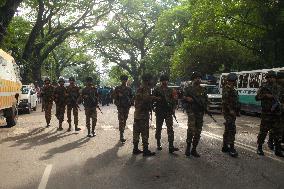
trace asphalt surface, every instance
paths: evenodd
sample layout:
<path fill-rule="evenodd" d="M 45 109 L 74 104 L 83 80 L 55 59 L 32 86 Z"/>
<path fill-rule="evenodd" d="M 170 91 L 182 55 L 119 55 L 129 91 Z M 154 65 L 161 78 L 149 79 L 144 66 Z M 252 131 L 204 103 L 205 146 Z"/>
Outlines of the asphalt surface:
<path fill-rule="evenodd" d="M 260 121 L 259 117 L 245 116 L 238 117 L 237 125 L 236 148 L 239 153 L 239 158 L 233 158 L 221 152 L 223 125 L 224 120 L 222 115 L 216 114 L 217 123 L 213 122 L 209 117 L 205 116 L 202 135 L 198 150 L 201 154 L 201 158 L 186 158 L 184 154 L 185 146 L 187 116 L 181 111 L 176 112 L 179 123 L 174 122 L 175 138 L 175 145 L 181 149 L 174 155 L 168 154 L 168 147 L 166 129 L 162 130 L 162 151 L 156 151 L 154 132 L 155 132 L 155 125 L 153 120 L 150 132 L 150 149 L 158 153 L 155 157 L 145 158 L 141 155 L 132 156 L 132 137 L 133 109 L 131 109 L 125 134 L 127 140 L 124 145 L 119 142 L 117 112 L 114 105 L 101 107 L 104 114 L 98 113 L 98 121 L 96 129 L 97 136 L 92 138 L 86 138 L 87 131 L 84 126 L 85 120 L 84 111 L 79 112 L 79 122 L 82 129 L 80 132 L 71 131 L 67 133 L 68 124 L 64 122 L 64 131 L 57 131 L 57 121 L 53 115 L 50 129 L 45 127 L 44 113 L 39 110 L 30 114 L 23 114 L 19 116 L 18 125 L 13 128 L 0 128 L 0 189 L 7 189 L 74 189 L 79 188 L 83 189 L 134 188 L 140 189 L 153 188 L 165 188 L 169 189 L 184 188 L 214 188 L 218 189 L 251 188 L 284 188 L 284 158 L 279 158 L 266 148 L 265 150 L 266 156 L 261 157 L 256 154 L 256 138 Z"/>

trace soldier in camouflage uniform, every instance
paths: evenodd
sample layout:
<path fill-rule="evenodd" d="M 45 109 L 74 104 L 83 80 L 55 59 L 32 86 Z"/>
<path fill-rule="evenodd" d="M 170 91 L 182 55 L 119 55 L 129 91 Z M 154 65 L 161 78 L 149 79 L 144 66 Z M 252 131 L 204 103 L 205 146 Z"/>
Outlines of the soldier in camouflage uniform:
<path fill-rule="evenodd" d="M 124 138 L 124 132 L 126 124 L 127 118 L 128 118 L 129 110 L 131 106 L 133 98 L 133 96 L 131 88 L 126 85 L 127 84 L 128 76 L 126 75 L 122 75 L 120 78 L 120 79 L 122 83 L 120 86 L 116 87 L 113 94 L 114 102 L 117 107 L 118 113 L 119 126 L 120 136 L 120 140 L 123 144 L 126 140 Z"/>
<path fill-rule="evenodd" d="M 195 157 L 200 157 L 199 153 L 197 153 L 196 149 L 199 142 L 203 124 L 203 118 L 205 111 L 207 107 L 207 98 L 206 89 L 200 85 L 201 83 L 201 74 L 197 72 L 194 72 L 191 77 L 192 83 L 192 85 L 190 85 L 184 89 L 184 99 L 187 103 L 186 112 L 187 110 L 188 119 L 187 140 L 186 138 L 187 146 L 185 154 L 185 155 L 189 157 L 191 155 Z M 192 148 L 191 150 L 191 146 L 192 144 Z"/>
<path fill-rule="evenodd" d="M 85 109 L 86 121 L 86 125 L 88 132 L 88 133 L 87 137 L 91 137 L 91 128 L 90 121 L 92 118 L 92 135 L 93 137 L 96 136 L 95 130 L 97 119 L 97 109 L 96 111 L 98 104 L 98 95 L 97 88 L 93 85 L 93 81 L 92 77 L 87 77 L 86 80 L 86 87 L 82 90 L 81 95 L 81 96 L 83 100 L 83 104 Z"/>
<path fill-rule="evenodd" d="M 282 126 L 279 124 L 281 116 L 281 110 L 280 106 L 274 106 L 277 105 L 276 100 L 280 98 L 281 92 L 281 88 L 276 82 L 276 73 L 273 71 L 269 71 L 266 75 L 267 82 L 263 85 L 260 88 L 257 93 L 256 97 L 255 97 L 257 101 L 261 101 L 262 112 L 261 117 L 260 131 L 259 131 L 257 143 L 258 143 L 257 154 L 261 155 L 265 155 L 263 151 L 262 146 L 265 140 L 268 131 L 272 132 L 273 140 L 275 144 L 275 155 L 277 156 L 284 157 L 281 150 L 281 144 Z"/>
<path fill-rule="evenodd" d="M 65 82 L 63 78 L 60 78 L 58 82 L 60 84 L 55 88 L 54 93 L 54 100 L 56 104 L 56 116 L 59 121 L 59 125 L 58 130 L 61 131 L 63 130 L 62 126 L 63 120 L 64 122 L 64 117 L 66 102 L 66 87 L 65 89 L 64 84 Z"/>
<path fill-rule="evenodd" d="M 284 72 L 278 72 L 277 75 L 277 82 L 281 87 L 281 91 L 279 99 L 282 107 L 281 112 L 282 113 L 280 118 L 279 127 L 281 127 L 282 131 L 282 135 L 281 142 L 284 143 Z M 283 147 L 282 150 L 283 152 Z"/>
<path fill-rule="evenodd" d="M 43 86 L 41 94 L 43 102 L 43 108 L 45 112 L 45 117 L 47 126 L 45 127 L 49 127 L 50 126 L 51 114 L 51 110 L 53 105 L 54 93 L 54 87 L 50 84 L 50 80 L 49 78 L 45 78 L 44 82 L 44 86 Z"/>
<path fill-rule="evenodd" d="M 138 154 L 142 153 L 138 148 L 139 141 L 140 135 L 141 134 L 143 146 L 143 151 L 143 156 L 152 156 L 156 154 L 148 149 L 149 127 L 149 113 L 151 110 L 151 108 L 153 100 L 157 100 L 157 97 L 151 96 L 151 88 L 152 76 L 149 74 L 144 74 L 142 77 L 142 84 L 137 90 L 135 98 L 135 110 L 134 114 L 133 135 L 133 142 L 134 146 L 133 150 L 133 154 Z"/>
<path fill-rule="evenodd" d="M 235 157 L 239 156 L 238 155 L 238 154 L 234 147 L 235 136 L 236 132 L 236 124 L 235 126 L 236 117 L 239 113 L 240 108 L 239 101 L 238 93 L 235 89 L 236 80 L 238 79 L 237 75 L 234 73 L 230 73 L 227 77 L 227 81 L 224 87 L 223 86 L 222 97 L 222 103 L 223 113 L 225 121 L 224 126 L 225 124 L 225 128 L 223 136 L 223 143 L 222 152 L 229 152 L 230 156 Z"/>
<path fill-rule="evenodd" d="M 77 102 L 79 98 L 80 94 L 80 89 L 79 87 L 75 85 L 75 81 L 74 77 L 70 77 L 69 80 L 70 85 L 66 87 L 67 103 L 67 116 L 68 120 L 67 121 L 69 125 L 68 131 L 71 131 L 71 129 L 72 116 L 71 114 L 73 109 L 74 122 L 75 126 L 75 131 L 79 131 L 81 130 L 78 126 L 78 109 L 79 107 Z"/>
<path fill-rule="evenodd" d="M 162 75 L 160 78 L 161 86 L 156 87 L 153 92 L 153 95 L 161 99 L 161 100 L 155 102 L 156 124 L 156 132 L 155 137 L 157 141 L 157 148 L 158 150 L 162 150 L 161 141 L 160 143 L 161 137 L 162 126 L 164 121 L 165 120 L 167 128 L 169 147 L 169 153 L 172 153 L 179 150 L 178 148 L 174 147 L 173 143 L 174 141 L 173 120 L 173 116 L 175 109 L 176 105 L 175 104 L 177 98 L 177 94 L 175 90 L 171 88 L 168 87 L 168 85 L 169 77 L 166 75 Z"/>

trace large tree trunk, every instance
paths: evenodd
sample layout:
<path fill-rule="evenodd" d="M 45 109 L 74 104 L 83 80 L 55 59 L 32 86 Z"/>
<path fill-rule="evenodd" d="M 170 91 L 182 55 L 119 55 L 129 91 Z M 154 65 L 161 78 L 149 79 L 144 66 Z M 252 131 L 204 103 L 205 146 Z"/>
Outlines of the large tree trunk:
<path fill-rule="evenodd" d="M 18 7 L 23 0 L 7 0 L 4 6 L 0 7 L 0 45 L 6 33 L 7 28 L 13 17 Z"/>

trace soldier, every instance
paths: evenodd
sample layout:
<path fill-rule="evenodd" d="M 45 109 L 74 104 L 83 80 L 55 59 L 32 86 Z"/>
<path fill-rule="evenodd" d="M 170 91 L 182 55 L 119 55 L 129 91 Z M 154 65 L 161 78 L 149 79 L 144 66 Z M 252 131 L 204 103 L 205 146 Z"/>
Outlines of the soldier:
<path fill-rule="evenodd" d="M 120 78 L 122 84 L 120 86 L 116 87 L 113 94 L 114 102 L 117 107 L 118 113 L 119 126 L 120 136 L 120 140 L 123 144 L 126 140 L 124 138 L 124 132 L 126 124 L 127 118 L 128 118 L 129 110 L 131 106 L 133 98 L 133 96 L 131 88 L 126 85 L 127 84 L 128 76 L 126 75 L 122 75 Z"/>
<path fill-rule="evenodd" d="M 223 113 L 225 121 L 224 126 L 225 124 L 225 128 L 223 136 L 223 143 L 222 152 L 229 152 L 230 156 L 235 157 L 239 156 L 238 155 L 238 154 L 234 147 L 235 136 L 236 132 L 236 127 L 235 123 L 236 119 L 236 116 L 239 115 L 240 106 L 239 102 L 238 93 L 235 89 L 236 80 L 238 79 L 237 75 L 235 73 L 231 73 L 227 75 L 227 80 L 226 84 L 223 89 L 222 96 L 222 103 Z"/>
<path fill-rule="evenodd" d="M 45 115 L 46 123 L 47 124 L 46 127 L 48 127 L 50 126 L 51 114 L 51 110 L 53 105 L 53 101 L 54 87 L 50 84 L 50 80 L 47 76 L 44 81 L 44 86 L 43 86 L 41 94 L 43 102 L 43 110 L 45 111 Z"/>
<path fill-rule="evenodd" d="M 144 74 L 142 77 L 142 84 L 137 90 L 135 98 L 135 110 L 134 114 L 133 135 L 133 145 L 134 143 L 133 154 L 136 155 L 142 153 L 138 148 L 139 141 L 140 135 L 141 134 L 143 146 L 143 152 L 143 156 L 154 156 L 156 152 L 152 152 L 148 149 L 149 127 L 149 112 L 151 111 L 151 107 L 153 100 L 157 100 L 159 98 L 152 96 L 151 95 L 151 88 L 152 76 L 149 74 Z"/>
<path fill-rule="evenodd" d="M 206 89 L 200 85 L 201 83 L 201 74 L 198 72 L 194 72 L 191 77 L 192 83 L 192 85 L 190 85 L 184 89 L 184 99 L 187 104 L 186 111 L 187 109 L 188 121 L 187 138 L 186 143 L 187 141 L 187 146 L 185 154 L 187 156 L 193 155 L 195 157 L 200 157 L 199 153 L 197 153 L 196 149 L 199 142 L 203 124 L 203 118 L 207 105 L 207 98 Z M 192 145 L 192 150 L 191 147 L 191 143 Z"/>
<path fill-rule="evenodd" d="M 175 102 L 177 98 L 177 94 L 176 91 L 168 87 L 168 85 L 169 77 L 166 75 L 162 75 L 160 78 L 161 86 L 156 87 L 153 92 L 153 95 L 161 99 L 161 100 L 155 102 L 156 124 L 156 132 L 155 137 L 157 141 L 157 148 L 158 150 L 162 150 L 161 141 L 161 135 L 162 127 L 164 120 L 165 120 L 167 128 L 169 147 L 169 153 L 174 153 L 174 152 L 179 150 L 178 148 L 174 147 L 173 143 L 174 141 L 173 120 L 173 116 L 175 111 Z"/>
<path fill-rule="evenodd" d="M 277 75 L 277 82 L 281 87 L 281 93 L 279 98 L 282 108 L 282 112 L 281 112 L 282 114 L 280 120 L 279 127 L 281 127 L 282 133 L 282 137 L 281 142 L 284 143 L 284 72 L 278 72 Z M 282 150 L 283 152 L 283 147 Z"/>
<path fill-rule="evenodd" d="M 260 129 L 257 142 L 258 146 L 257 150 L 257 154 L 261 155 L 265 155 L 263 151 L 262 146 L 265 140 L 266 136 L 269 130 L 272 134 L 273 140 L 275 144 L 275 155 L 277 156 L 284 157 L 281 150 L 281 139 L 282 131 L 281 127 L 278 123 L 280 122 L 281 114 L 281 108 L 279 104 L 278 104 L 281 91 L 281 87 L 276 83 L 276 73 L 273 71 L 269 71 L 266 75 L 267 82 L 263 85 L 260 88 L 257 93 L 256 97 L 255 97 L 257 101 L 261 101 L 261 105 L 262 109 Z"/>
<path fill-rule="evenodd" d="M 56 104 L 56 116 L 59 121 L 59 124 L 58 131 L 62 131 L 63 130 L 62 126 L 63 120 L 64 122 L 64 117 L 66 102 L 66 87 L 65 89 L 64 84 L 65 82 L 63 78 L 60 78 L 58 82 L 60 84 L 55 88 L 54 93 L 54 100 Z"/>
<path fill-rule="evenodd" d="M 77 102 L 80 96 L 80 89 L 79 87 L 75 85 L 75 81 L 74 77 L 70 77 L 69 80 L 70 85 L 66 87 L 68 88 L 66 89 L 67 99 L 67 116 L 68 120 L 67 121 L 69 125 L 68 131 L 71 131 L 71 123 L 72 121 L 71 114 L 73 108 L 74 123 L 75 125 L 75 131 L 79 131 L 82 129 L 78 127 L 78 110 L 79 106 Z"/>
<path fill-rule="evenodd" d="M 87 77 L 86 80 L 86 87 L 82 90 L 81 95 L 83 99 L 83 104 L 85 109 L 86 121 L 86 125 L 88 132 L 88 133 L 87 137 L 91 137 L 90 122 L 91 118 L 92 120 L 92 135 L 93 137 L 96 136 L 95 130 L 97 119 L 97 113 L 96 109 L 98 105 L 98 93 L 96 87 L 93 86 L 93 81 L 92 77 Z"/>

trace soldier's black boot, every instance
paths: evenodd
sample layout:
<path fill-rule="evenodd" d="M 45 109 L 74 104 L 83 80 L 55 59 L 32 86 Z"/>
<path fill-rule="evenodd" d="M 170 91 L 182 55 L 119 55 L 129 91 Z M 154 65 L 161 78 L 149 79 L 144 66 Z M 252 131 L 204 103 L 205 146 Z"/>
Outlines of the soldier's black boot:
<path fill-rule="evenodd" d="M 174 153 L 175 151 L 179 151 L 179 148 L 174 147 L 173 142 L 169 142 L 169 153 Z"/>
<path fill-rule="evenodd" d="M 64 130 L 63 129 L 62 126 L 62 122 L 59 122 L 59 126 L 57 130 L 60 131 Z"/>
<path fill-rule="evenodd" d="M 200 157 L 200 155 L 196 150 L 196 146 L 193 146 L 191 151 L 191 155 L 195 157 Z"/>
<path fill-rule="evenodd" d="M 229 155 L 232 157 L 238 157 L 238 152 L 235 150 L 234 145 L 235 144 L 230 144 Z"/>
<path fill-rule="evenodd" d="M 78 127 L 78 125 L 75 125 L 75 131 L 80 131 L 82 129 Z"/>
<path fill-rule="evenodd" d="M 230 149 L 229 148 L 228 143 L 227 145 L 224 141 L 223 143 L 222 152 L 225 153 L 229 152 Z"/>
<path fill-rule="evenodd" d="M 94 128 L 92 130 L 92 136 L 95 137 L 96 135 Z"/>
<path fill-rule="evenodd" d="M 157 150 L 161 151 L 162 149 L 161 143 L 159 138 L 158 140 L 157 138 Z"/>
<path fill-rule="evenodd" d="M 93 137 L 91 135 L 90 128 L 87 128 L 88 132 L 87 138 L 88 137 Z"/>
<path fill-rule="evenodd" d="M 50 121 L 46 121 L 46 126 L 47 128 L 50 127 Z"/>
<path fill-rule="evenodd" d="M 185 150 L 185 155 L 189 157 L 191 153 L 191 143 L 187 143 L 186 152 Z"/>
<path fill-rule="evenodd" d="M 281 143 L 280 142 L 276 142 L 275 145 L 275 155 L 279 157 L 284 157 L 284 154 L 282 152 Z"/>
<path fill-rule="evenodd" d="M 70 132 L 71 130 L 71 123 L 69 123 L 69 127 L 67 131 Z"/>
<path fill-rule="evenodd" d="M 155 156 L 155 152 L 151 152 L 148 148 L 148 145 L 143 145 L 143 156 Z"/>
<path fill-rule="evenodd" d="M 143 151 L 139 150 L 138 145 L 138 143 L 136 143 L 134 144 L 133 153 L 132 151 L 133 155 L 137 155 L 143 153 Z"/>
<path fill-rule="evenodd" d="M 263 156 L 264 156 L 264 152 L 263 151 L 262 146 L 263 145 L 259 144 L 257 150 L 257 154 Z"/>
<path fill-rule="evenodd" d="M 124 133 L 122 132 L 120 132 L 120 141 L 121 143 L 125 143 L 126 141 L 126 139 L 124 139 Z"/>
<path fill-rule="evenodd" d="M 269 148 L 269 149 L 273 151 L 274 149 L 274 143 L 272 137 L 269 136 L 269 139 L 267 143 Z"/>

